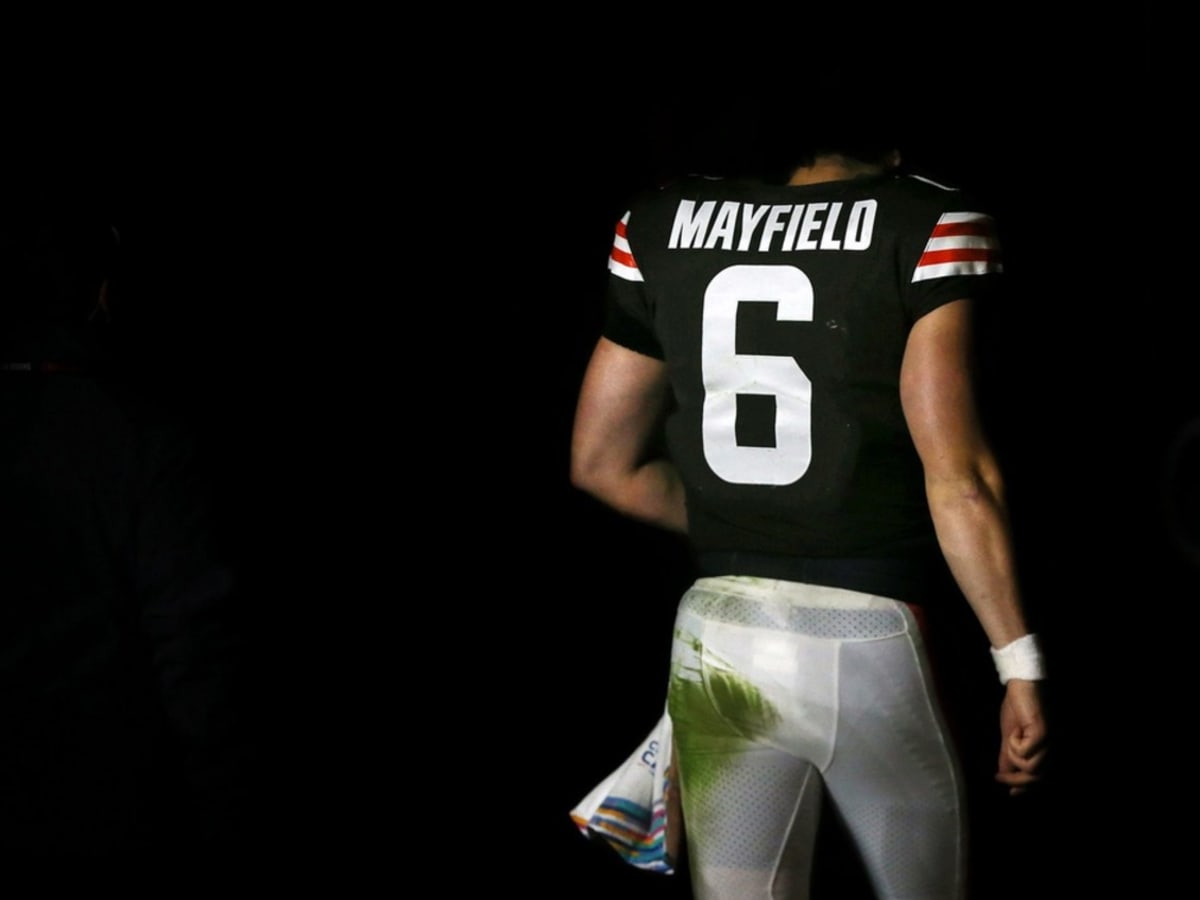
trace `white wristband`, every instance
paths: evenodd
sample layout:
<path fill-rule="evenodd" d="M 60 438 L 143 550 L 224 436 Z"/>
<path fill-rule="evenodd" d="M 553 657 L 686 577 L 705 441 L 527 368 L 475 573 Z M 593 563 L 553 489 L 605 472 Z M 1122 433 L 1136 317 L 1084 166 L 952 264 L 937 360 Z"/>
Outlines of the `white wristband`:
<path fill-rule="evenodd" d="M 1001 683 L 1005 684 L 1012 679 L 1037 681 L 1045 678 L 1044 662 L 1037 636 L 1033 634 L 1027 634 L 998 649 L 990 649 Z"/>

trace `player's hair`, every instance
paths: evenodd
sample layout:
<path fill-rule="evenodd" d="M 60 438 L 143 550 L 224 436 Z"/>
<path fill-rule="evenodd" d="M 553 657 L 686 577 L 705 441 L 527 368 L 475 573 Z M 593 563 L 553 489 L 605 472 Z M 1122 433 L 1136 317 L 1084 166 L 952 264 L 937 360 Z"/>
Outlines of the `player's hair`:
<path fill-rule="evenodd" d="M 823 142 L 808 148 L 801 148 L 797 156 L 797 165 L 811 165 L 820 157 L 834 155 L 842 156 L 858 162 L 874 165 L 885 164 L 890 154 L 900 148 L 898 142 L 876 142 L 846 141 L 844 142 Z"/>
<path fill-rule="evenodd" d="M 835 137 L 824 131 L 820 137 L 808 137 L 801 135 L 789 140 L 782 139 L 766 153 L 767 163 L 765 170 L 771 180 L 786 181 L 797 167 L 813 165 L 819 157 L 837 155 L 868 165 L 889 165 L 892 153 L 903 149 L 902 143 L 885 136 L 879 138 Z"/>
<path fill-rule="evenodd" d="M 867 164 L 884 164 L 890 154 L 905 148 L 905 129 L 899 116 L 889 106 L 886 98 L 876 97 L 848 102 L 843 96 L 810 99 L 797 106 L 795 112 L 780 121 L 770 135 L 772 165 L 781 172 L 789 173 L 797 167 L 811 165 L 819 156 L 838 155 Z"/>

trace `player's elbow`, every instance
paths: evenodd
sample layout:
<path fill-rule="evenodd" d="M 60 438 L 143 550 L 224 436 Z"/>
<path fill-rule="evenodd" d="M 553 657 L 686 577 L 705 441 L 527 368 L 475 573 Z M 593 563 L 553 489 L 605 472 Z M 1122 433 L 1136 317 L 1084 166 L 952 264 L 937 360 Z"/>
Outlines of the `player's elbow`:
<path fill-rule="evenodd" d="M 603 448 L 597 448 L 593 451 L 578 451 L 572 453 L 569 475 L 571 485 L 610 506 L 618 507 L 622 505 L 629 474 L 627 467 L 621 464 L 610 454 L 603 452 Z"/>
<path fill-rule="evenodd" d="M 1003 484 L 997 471 L 972 467 L 950 474 L 926 477 L 927 495 L 930 507 L 936 516 L 939 510 L 988 507 L 1002 507 L 1004 503 Z"/>
<path fill-rule="evenodd" d="M 586 493 L 591 493 L 594 489 L 594 474 L 588 467 L 579 463 L 572 459 L 569 474 L 569 479 L 570 483 L 573 487 Z"/>
<path fill-rule="evenodd" d="M 571 485 L 577 489 L 594 496 L 602 496 L 605 485 L 609 479 L 602 457 L 595 453 L 574 450 L 571 456 L 569 478 Z"/>

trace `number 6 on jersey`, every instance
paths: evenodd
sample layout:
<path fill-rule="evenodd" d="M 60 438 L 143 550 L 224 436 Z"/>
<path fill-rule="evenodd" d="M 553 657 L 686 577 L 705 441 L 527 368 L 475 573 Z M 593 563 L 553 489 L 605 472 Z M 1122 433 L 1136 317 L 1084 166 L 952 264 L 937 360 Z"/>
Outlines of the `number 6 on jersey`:
<path fill-rule="evenodd" d="M 734 265 L 722 271 L 710 281 L 704 299 L 701 360 L 705 395 L 702 426 L 704 457 L 714 473 L 727 482 L 744 484 L 783 485 L 794 483 L 805 474 L 811 461 L 811 381 L 792 357 L 735 353 L 738 304 L 749 302 L 776 302 L 778 321 L 813 321 L 813 290 L 808 276 L 793 266 Z M 775 447 L 739 446 L 736 436 L 737 394 L 771 395 L 775 400 Z"/>

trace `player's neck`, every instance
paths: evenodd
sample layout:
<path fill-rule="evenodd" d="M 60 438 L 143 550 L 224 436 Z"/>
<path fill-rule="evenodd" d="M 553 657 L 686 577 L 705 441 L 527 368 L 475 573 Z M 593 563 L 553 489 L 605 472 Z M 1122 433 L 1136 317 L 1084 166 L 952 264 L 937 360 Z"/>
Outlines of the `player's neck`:
<path fill-rule="evenodd" d="M 811 165 L 801 166 L 794 170 L 788 182 L 791 186 L 802 186 L 883 174 L 885 166 L 866 163 L 838 155 L 818 156 Z"/>

